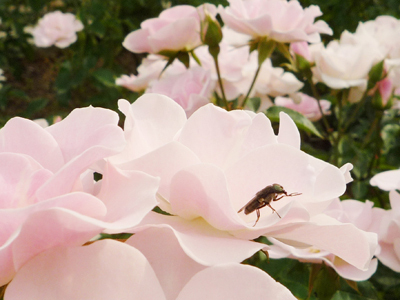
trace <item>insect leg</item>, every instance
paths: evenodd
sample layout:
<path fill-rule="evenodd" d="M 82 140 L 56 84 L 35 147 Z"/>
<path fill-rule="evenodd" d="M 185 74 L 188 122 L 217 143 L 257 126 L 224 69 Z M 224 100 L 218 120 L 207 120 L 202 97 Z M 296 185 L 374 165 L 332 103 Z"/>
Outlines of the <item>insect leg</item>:
<path fill-rule="evenodd" d="M 260 215 L 260 210 L 258 209 L 256 209 L 257 218 L 253 226 L 254 227 L 257 223 L 259 221 Z"/>
<path fill-rule="evenodd" d="M 274 211 L 272 212 L 275 212 L 279 217 L 280 219 L 281 217 L 277 211 L 268 203 L 267 205 Z"/>

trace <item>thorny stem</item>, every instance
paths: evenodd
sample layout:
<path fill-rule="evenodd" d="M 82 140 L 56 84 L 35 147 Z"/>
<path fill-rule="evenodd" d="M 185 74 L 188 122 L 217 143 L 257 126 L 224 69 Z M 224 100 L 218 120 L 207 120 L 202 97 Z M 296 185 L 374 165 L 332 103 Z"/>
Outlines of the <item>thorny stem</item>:
<path fill-rule="evenodd" d="M 249 96 L 254 86 L 257 79 L 259 73 L 261 69 L 262 63 L 261 65 L 259 64 L 256 72 L 253 79 L 249 89 L 245 97 L 241 106 L 242 109 L 244 109 L 246 105 L 247 101 L 249 98 Z"/>

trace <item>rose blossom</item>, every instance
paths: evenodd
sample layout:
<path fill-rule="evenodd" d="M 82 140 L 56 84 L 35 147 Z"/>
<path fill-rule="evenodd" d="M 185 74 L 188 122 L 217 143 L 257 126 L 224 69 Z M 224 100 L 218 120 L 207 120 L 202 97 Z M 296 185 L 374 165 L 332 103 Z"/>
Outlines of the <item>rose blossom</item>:
<path fill-rule="evenodd" d="M 381 55 L 377 48 L 369 48 L 362 45 L 355 45 L 343 43 L 337 40 L 330 42 L 325 48 L 321 44 L 311 45 L 310 49 L 314 57 L 315 65 L 312 69 L 315 81 L 324 83 L 332 89 L 350 89 L 349 102 L 355 102 L 360 100 L 367 87 L 368 77 L 369 72 L 373 66 L 381 60 Z"/>
<path fill-rule="evenodd" d="M 187 5 L 180 5 L 165 10 L 156 18 L 149 19 L 141 23 L 141 28 L 128 34 L 122 45 L 131 52 L 140 53 L 146 52 L 156 54 L 165 51 L 190 51 L 202 44 L 200 37 L 200 24 L 201 20 L 200 15 L 204 15 L 204 9 L 213 15 L 216 9 L 213 5 L 208 4 L 197 8 Z"/>
<path fill-rule="evenodd" d="M 256 39 L 260 37 L 264 37 L 284 43 L 300 41 L 307 41 L 313 43 L 320 42 L 320 32 L 331 35 L 332 31 L 324 21 L 320 20 L 314 23 L 315 18 L 322 15 L 318 6 L 313 5 L 307 8 L 303 9 L 298 1 L 272 0 L 229 0 L 229 6 L 225 7 L 219 6 L 218 11 L 222 18 L 225 25 L 238 32 L 249 35 Z"/>
<path fill-rule="evenodd" d="M 296 259 L 302 262 L 323 263 L 333 268 L 341 277 L 356 281 L 361 281 L 366 280 L 373 275 L 377 267 L 377 259 L 372 259 L 366 270 L 361 270 L 354 267 L 328 251 L 324 251 L 314 247 L 302 248 L 298 248 L 290 246 L 275 239 L 269 239 L 273 243 L 268 251 L 270 257 L 275 259 L 288 257 L 291 258 Z M 340 201 L 337 197 L 324 212 L 326 214 L 334 218 L 343 223 L 352 223 L 358 228 L 365 231 L 369 231 L 374 221 L 373 215 L 372 202 L 368 201 L 364 203 L 356 200 L 348 200 Z"/>
<path fill-rule="evenodd" d="M 275 105 L 280 106 L 286 107 L 299 112 L 305 116 L 312 121 L 318 121 L 322 116 L 318 104 L 318 100 L 307 95 L 302 93 L 298 93 L 292 97 L 294 99 L 283 97 L 275 97 Z M 330 101 L 324 100 L 320 100 L 321 107 L 324 114 L 329 114 L 329 109 L 331 105 Z"/>
<path fill-rule="evenodd" d="M 12 118 L 0 131 L 0 233 L 0 286 L 8 283 L 19 269 L 32 258 L 44 251 L 59 246 L 68 246 L 81 245 L 107 228 L 109 232 L 120 232 L 124 229 L 134 226 L 156 205 L 155 193 L 158 187 L 158 179 L 138 171 L 121 171 L 104 159 L 121 151 L 126 145 L 122 130 L 118 126 L 118 116 L 115 112 L 100 108 L 89 107 L 75 110 L 68 116 L 56 124 L 44 128 L 32 121 L 20 118 Z M 102 174 L 102 179 L 96 182 L 93 177 L 95 172 Z"/>
<path fill-rule="evenodd" d="M 128 144 L 124 152 L 111 159 L 123 170 L 140 170 L 161 179 L 158 195 L 160 208 L 173 216 L 153 214 L 151 219 L 146 218 L 141 225 L 160 228 L 167 224 L 175 228 L 177 219 L 184 223 L 174 233 L 187 251 L 205 263 L 210 263 L 214 253 L 197 251 L 199 243 L 189 239 L 182 240 L 199 220 L 199 239 L 207 233 L 209 244 L 218 243 L 227 259 L 235 254 L 228 250 L 230 243 L 219 242 L 219 237 L 236 237 L 244 242 L 263 235 L 280 239 L 289 244 L 303 243 L 331 252 L 359 269 L 367 268 L 376 247 L 375 235 L 361 231 L 351 224 L 345 224 L 321 213 L 332 200 L 344 193 L 348 175 L 347 165 L 342 170 L 300 151 L 300 135 L 293 121 L 285 114 L 281 114 L 280 131 L 276 137 L 269 120 L 265 115 L 239 110 L 228 112 L 211 104 L 201 107 L 187 119 L 183 109 L 166 96 L 146 94 L 130 105 L 125 99 L 119 102 L 120 110 L 126 115 L 125 132 Z M 256 225 L 256 212 L 246 215 L 238 212 L 259 190 L 273 183 L 281 184 L 289 194 L 295 192 L 302 193 L 295 197 L 286 197 L 271 204 L 282 218 L 268 208 L 262 209 L 260 218 Z M 248 246 L 243 242 L 243 248 L 254 247 L 254 242 L 249 242 Z"/>
<path fill-rule="evenodd" d="M 34 38 L 34 42 L 37 47 L 49 47 L 54 45 L 60 48 L 65 48 L 76 41 L 77 37 L 76 32 L 83 30 L 83 25 L 81 21 L 77 20 L 73 14 L 69 13 L 63 13 L 60 11 L 55 11 L 45 15 L 44 17 L 39 20 L 37 26 L 30 31 Z"/>
<path fill-rule="evenodd" d="M 214 86 L 214 82 L 211 81 L 211 76 L 210 71 L 206 70 L 201 67 L 193 67 L 180 74 L 166 76 L 156 81 L 154 81 L 146 91 L 146 93 L 156 93 L 168 96 L 175 100 L 180 106 L 182 106 L 188 116 L 189 116 L 200 107 L 210 102 L 210 100 Z"/>
<path fill-rule="evenodd" d="M 254 266 L 235 264 L 226 264 L 194 270 L 196 263 L 192 261 L 189 266 L 182 267 L 182 261 L 189 261 L 182 252 L 172 253 L 166 247 L 167 253 L 158 251 L 160 246 L 155 243 L 152 248 L 142 253 L 130 245 L 132 242 L 123 243 L 112 240 L 102 240 L 87 246 L 52 249 L 37 256 L 21 268 L 14 280 L 10 283 L 5 292 L 5 300 L 18 300 L 22 299 L 43 300 L 57 299 L 61 300 L 74 299 L 89 299 L 104 300 L 113 299 L 192 300 L 203 299 L 218 300 L 224 298 L 242 300 L 253 298 L 292 300 L 296 299 L 287 288 L 277 282 L 264 272 Z M 174 276 L 170 276 L 168 280 L 164 280 L 162 272 L 168 268 Z M 181 278 L 185 278 L 185 283 L 181 285 Z M 140 245 L 146 247 L 146 242 Z"/>

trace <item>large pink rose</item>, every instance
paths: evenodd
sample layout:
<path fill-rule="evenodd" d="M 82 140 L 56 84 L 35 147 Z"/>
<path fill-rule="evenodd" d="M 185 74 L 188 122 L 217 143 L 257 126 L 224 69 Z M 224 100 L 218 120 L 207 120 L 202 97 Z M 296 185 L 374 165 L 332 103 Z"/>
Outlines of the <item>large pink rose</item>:
<path fill-rule="evenodd" d="M 322 15 L 319 7 L 314 5 L 304 9 L 301 6 L 298 1 L 274 0 L 229 0 L 229 5 L 224 9 L 221 5 L 218 11 L 222 18 L 225 25 L 240 33 L 249 35 L 256 39 L 260 37 L 265 37 L 280 42 L 287 43 L 301 41 L 305 41 L 313 43 L 320 42 L 320 33 L 332 34 L 332 31 L 326 23 L 320 20 L 314 23 L 315 18 Z"/>
<path fill-rule="evenodd" d="M 141 225 L 160 228 L 166 224 L 173 227 L 176 217 L 188 225 L 181 225 L 174 233 L 194 257 L 205 254 L 197 251 L 198 243 L 181 237 L 191 231 L 194 222 L 201 222 L 199 232 L 204 231 L 217 238 L 210 238 L 210 243 L 219 243 L 222 248 L 224 243 L 217 242 L 219 236 L 233 236 L 243 241 L 248 241 L 263 235 L 278 238 L 289 244 L 301 243 L 331 252 L 358 268 L 366 269 L 375 251 L 376 239 L 374 234 L 365 233 L 352 224 L 345 224 L 321 213 L 331 202 L 345 191 L 348 172 L 308 155 L 300 150 L 300 135 L 293 121 L 285 114 L 281 114 L 280 131 L 276 136 L 269 120 L 265 115 L 239 110 L 228 112 L 211 104 L 201 107 L 187 119 L 184 110 L 171 99 L 164 96 L 146 94 L 131 104 L 123 100 L 119 102 L 120 110 L 126 115 L 125 132 L 128 143 L 126 150 L 112 159 L 123 170 L 140 170 L 161 179 L 158 194 L 160 208 L 173 216 L 153 214 L 151 219 L 145 219 Z M 259 190 L 274 183 L 282 185 L 289 194 L 297 192 L 302 195 L 284 198 L 270 204 L 279 213 L 274 213 L 267 207 L 261 210 L 261 216 L 256 225 L 256 211 L 247 215 L 238 212 Z M 228 260 L 234 251 L 225 250 L 224 254 Z M 212 255 L 200 260 L 210 263 Z M 254 247 L 253 242 L 249 242 L 245 247 Z"/>
<path fill-rule="evenodd" d="M 201 44 L 200 31 L 201 15 L 204 16 L 204 9 L 215 15 L 216 8 L 212 5 L 208 5 L 197 8 L 187 5 L 176 6 L 165 10 L 156 18 L 149 19 L 141 23 L 141 29 L 132 32 L 124 39 L 123 46 L 130 51 L 137 53 L 147 52 L 156 54 L 162 51 L 188 51 L 192 50 Z"/>
<path fill-rule="evenodd" d="M 294 247 L 286 244 L 274 239 L 269 240 L 274 243 L 272 244 L 268 252 L 271 258 L 282 258 L 289 257 L 303 262 L 320 263 L 324 263 L 334 269 L 341 277 L 356 281 L 361 281 L 366 280 L 375 273 L 377 266 L 377 259 L 373 259 L 365 270 L 361 270 L 355 267 L 329 252 L 313 247 Z M 370 231 L 371 226 L 375 221 L 373 215 L 373 203 L 368 201 L 364 203 L 356 200 L 347 200 L 341 201 L 336 198 L 324 212 L 326 214 L 343 223 L 352 223 L 358 228 L 365 231 Z"/>
<path fill-rule="evenodd" d="M 77 37 L 76 32 L 83 30 L 83 25 L 73 14 L 69 13 L 63 13 L 59 11 L 55 11 L 45 15 L 42 19 L 39 20 L 37 26 L 30 31 L 34 38 L 34 42 L 37 47 L 49 47 L 54 45 L 60 48 L 65 48 L 76 41 Z"/>
<path fill-rule="evenodd" d="M 34 300 L 45 300 L 94 299 L 98 300 L 119 299 L 133 300 L 138 299 L 167 300 L 199 300 L 208 299 L 212 300 L 229 299 L 245 300 L 250 298 L 255 299 L 273 299 L 292 300 L 296 299 L 287 288 L 274 280 L 267 274 L 256 267 L 231 263 L 198 269 L 195 262 L 188 260 L 184 253 L 168 251 L 175 249 L 176 242 L 161 245 L 151 240 L 152 247 L 147 247 L 147 240 L 141 245 L 144 251 L 130 246 L 136 241 L 130 241 L 123 243 L 112 240 L 103 240 L 84 247 L 67 247 L 49 250 L 39 255 L 23 266 L 14 279 L 6 289 L 4 300 L 11 300 L 29 299 Z M 171 271 L 168 278 L 164 276 L 167 270 Z"/>
<path fill-rule="evenodd" d="M 121 171 L 104 159 L 117 153 L 124 149 L 126 143 L 122 131 L 118 126 L 118 115 L 110 110 L 90 107 L 75 110 L 63 120 L 51 126 L 44 128 L 32 121 L 20 118 L 12 118 L 0 131 L 0 286 L 9 282 L 17 271 L 32 258 L 45 250 L 60 246 L 81 245 L 105 229 L 111 232 L 118 232 L 139 223 L 143 218 L 156 204 L 155 194 L 158 187 L 158 179 L 138 171 Z M 94 181 L 95 172 L 102 175 L 102 180 Z"/>

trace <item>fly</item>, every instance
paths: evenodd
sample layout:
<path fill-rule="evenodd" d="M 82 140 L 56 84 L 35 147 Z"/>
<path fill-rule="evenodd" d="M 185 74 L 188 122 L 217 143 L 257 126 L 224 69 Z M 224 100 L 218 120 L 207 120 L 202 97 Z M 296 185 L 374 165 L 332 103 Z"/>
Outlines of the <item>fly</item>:
<path fill-rule="evenodd" d="M 260 217 L 260 209 L 268 205 L 272 210 L 274 212 L 281 218 L 280 214 L 269 204 L 273 201 L 278 201 L 284 197 L 288 197 L 300 195 L 302 194 L 297 192 L 288 194 L 281 185 L 277 184 L 273 184 L 268 186 L 256 193 L 256 194 L 246 205 L 241 208 L 238 212 L 239 213 L 244 210 L 244 213 L 247 215 L 255 211 L 256 211 L 257 215 L 257 219 L 253 227 L 256 225 Z"/>

